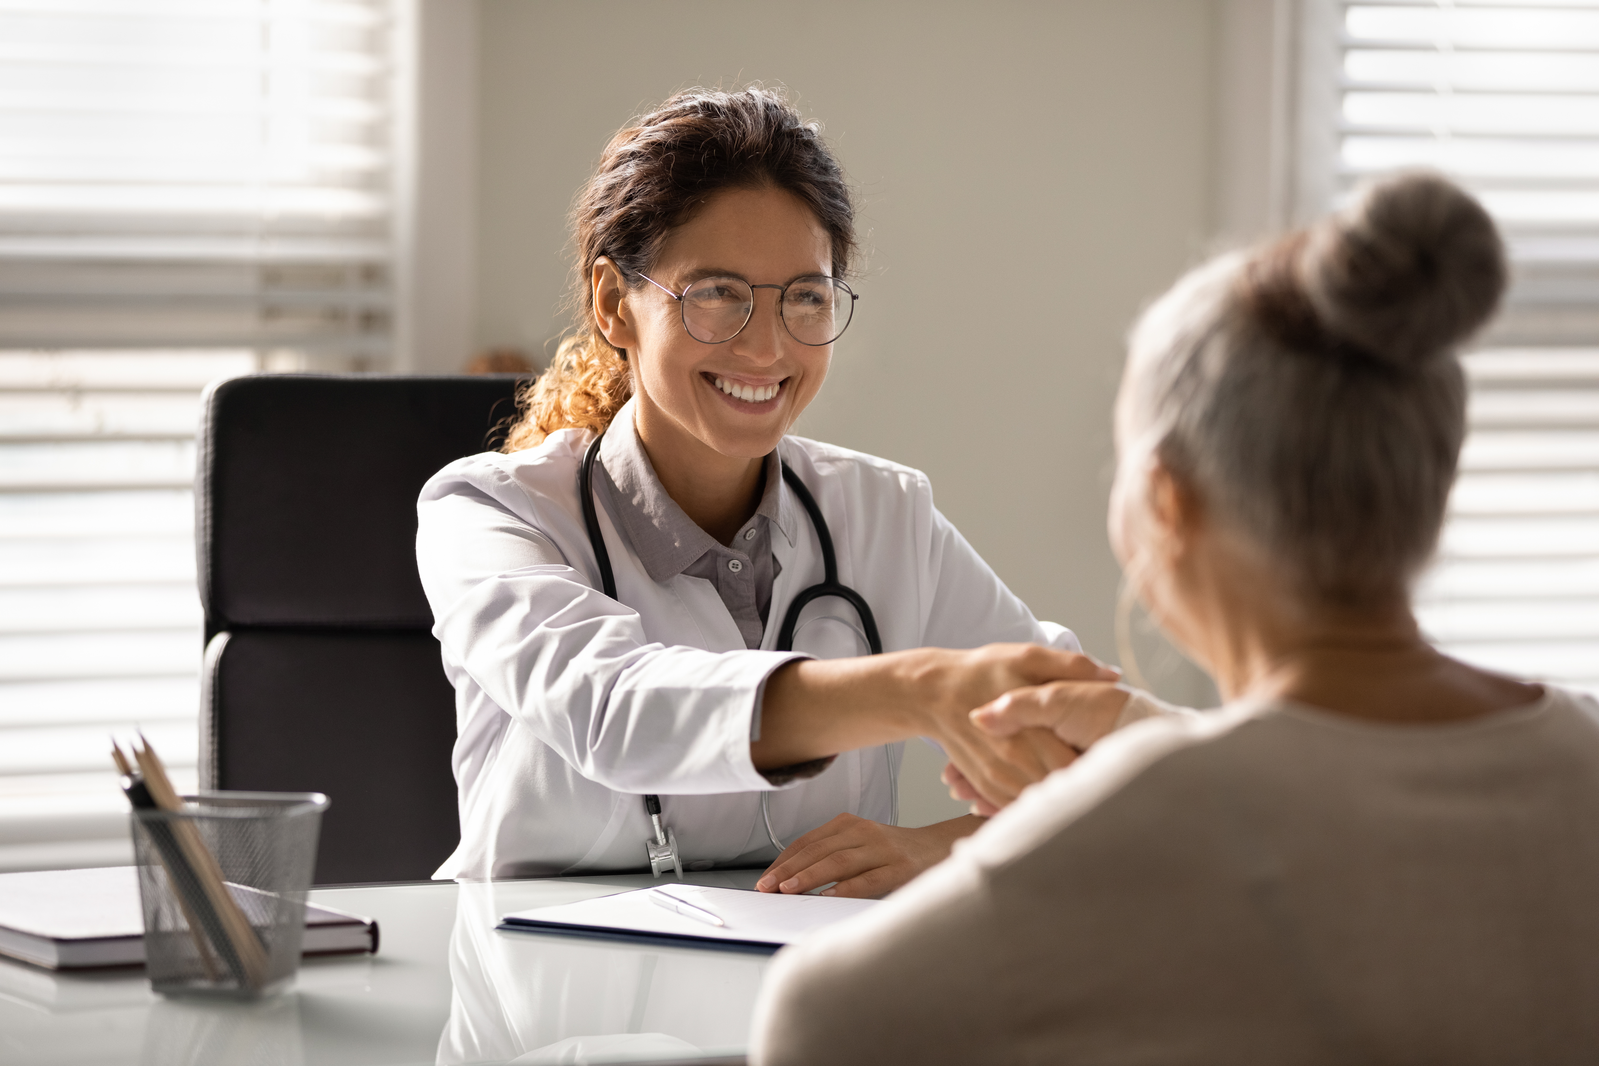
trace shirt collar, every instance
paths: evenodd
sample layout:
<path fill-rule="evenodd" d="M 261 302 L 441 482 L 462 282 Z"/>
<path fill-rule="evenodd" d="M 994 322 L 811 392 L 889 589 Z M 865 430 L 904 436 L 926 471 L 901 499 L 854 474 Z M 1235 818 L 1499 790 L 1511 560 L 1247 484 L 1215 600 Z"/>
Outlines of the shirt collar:
<path fill-rule="evenodd" d="M 661 583 L 683 572 L 708 551 L 728 550 L 692 521 L 662 486 L 640 441 L 634 421 L 635 401 L 630 400 L 615 416 L 600 445 L 600 487 L 611 495 L 614 514 L 652 580 Z M 754 515 L 768 519 L 792 545 L 794 538 L 794 502 L 788 486 L 783 483 L 778 453 L 776 449 L 766 457 L 764 489 Z"/>

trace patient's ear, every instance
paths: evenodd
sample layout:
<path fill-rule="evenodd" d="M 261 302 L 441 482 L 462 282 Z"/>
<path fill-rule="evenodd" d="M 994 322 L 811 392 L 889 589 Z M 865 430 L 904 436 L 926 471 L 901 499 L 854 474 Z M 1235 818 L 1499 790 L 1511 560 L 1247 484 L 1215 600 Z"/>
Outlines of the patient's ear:
<path fill-rule="evenodd" d="M 1157 531 L 1156 539 L 1169 558 L 1181 557 L 1190 548 L 1204 526 L 1204 511 L 1201 500 L 1188 483 L 1157 459 L 1151 465 L 1148 478 L 1148 503 L 1150 518 Z"/>
<path fill-rule="evenodd" d="M 591 269 L 591 283 L 595 321 L 600 333 L 614 347 L 626 351 L 638 348 L 638 339 L 634 318 L 628 305 L 629 291 L 618 266 L 606 256 L 600 256 Z"/>

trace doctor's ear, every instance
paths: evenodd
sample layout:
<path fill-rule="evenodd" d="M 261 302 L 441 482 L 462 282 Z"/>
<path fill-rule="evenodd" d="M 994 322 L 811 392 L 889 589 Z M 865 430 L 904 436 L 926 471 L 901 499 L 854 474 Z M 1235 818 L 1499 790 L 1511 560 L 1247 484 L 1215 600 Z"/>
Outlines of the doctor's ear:
<path fill-rule="evenodd" d="M 626 360 L 626 352 L 639 346 L 635 320 L 628 304 L 630 292 L 620 268 L 609 257 L 601 256 L 595 262 L 591 270 L 591 286 L 596 326 L 603 337 L 614 347 L 620 350 Z"/>

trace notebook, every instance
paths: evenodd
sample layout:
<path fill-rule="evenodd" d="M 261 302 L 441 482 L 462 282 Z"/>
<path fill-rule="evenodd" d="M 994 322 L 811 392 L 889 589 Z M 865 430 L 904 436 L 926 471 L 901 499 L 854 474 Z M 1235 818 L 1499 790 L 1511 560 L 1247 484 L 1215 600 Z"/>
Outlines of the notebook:
<path fill-rule="evenodd" d="M 511 913 L 502 916 L 502 929 L 591 936 L 614 939 L 678 942 L 684 946 L 774 951 L 809 932 L 865 912 L 879 901 L 810 895 L 785 895 L 744 890 L 688 885 L 675 882 L 662 886 L 679 899 L 723 919 L 721 928 L 667 909 L 650 898 L 655 888 L 636 890 L 572 903 Z"/>
<path fill-rule="evenodd" d="M 50 969 L 65 969 L 140 964 L 144 962 L 143 921 L 135 866 L 0 874 L 0 954 Z M 375 921 L 323 906 L 308 904 L 302 951 L 305 955 L 377 952 L 379 930 Z M 253 890 L 229 885 L 235 893 Z"/>

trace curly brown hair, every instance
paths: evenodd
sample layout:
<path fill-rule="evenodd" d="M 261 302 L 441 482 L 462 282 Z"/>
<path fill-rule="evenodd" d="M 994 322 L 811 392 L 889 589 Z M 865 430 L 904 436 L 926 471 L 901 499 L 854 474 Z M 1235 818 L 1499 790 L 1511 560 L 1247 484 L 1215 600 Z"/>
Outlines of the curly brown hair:
<path fill-rule="evenodd" d="M 561 427 L 604 430 L 633 392 L 626 352 L 611 346 L 596 325 L 590 280 L 593 266 L 603 254 L 617 264 L 633 289 L 641 285 L 668 233 L 685 222 L 710 195 L 723 189 L 773 187 L 792 193 L 809 207 L 830 237 L 833 274 L 846 275 L 856 250 L 853 200 L 842 170 L 814 123 L 805 122 L 783 93 L 754 85 L 734 92 L 697 88 L 681 91 L 619 131 L 606 147 L 594 175 L 576 197 L 571 217 L 575 249 L 573 286 L 567 300 L 578 321 L 573 332 L 563 339 L 549 368 L 519 395 L 519 418 L 510 430 L 502 451 L 511 452 L 535 446 Z"/>

